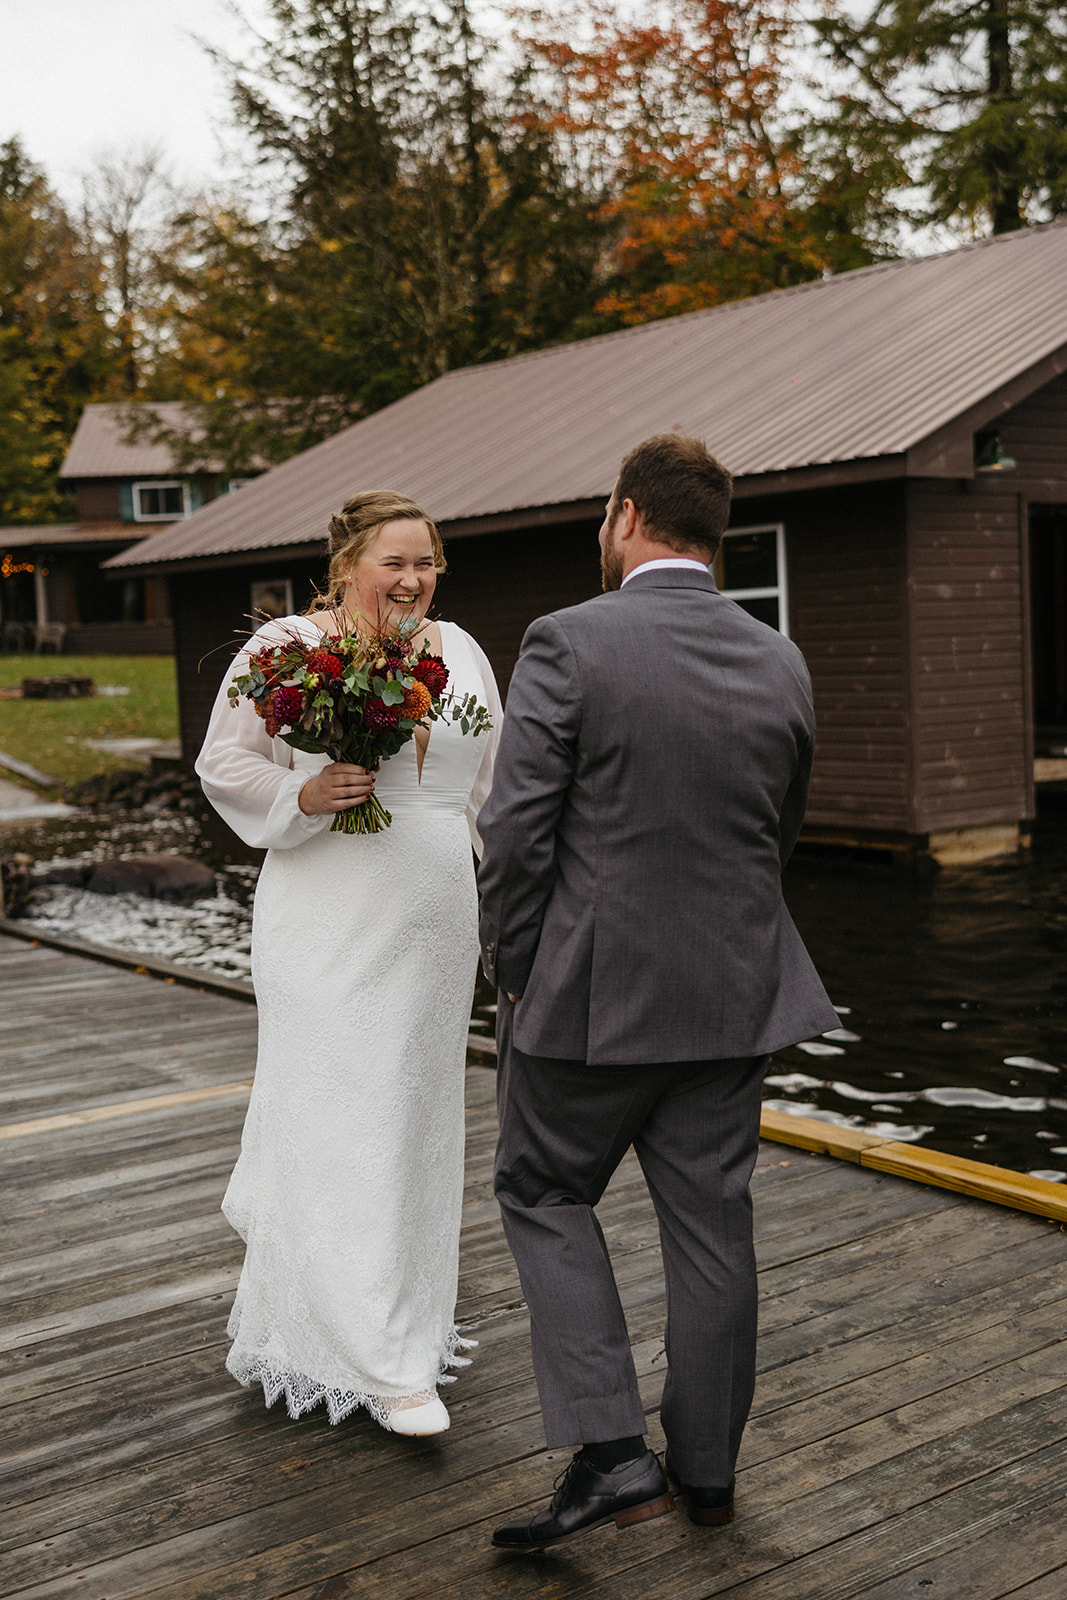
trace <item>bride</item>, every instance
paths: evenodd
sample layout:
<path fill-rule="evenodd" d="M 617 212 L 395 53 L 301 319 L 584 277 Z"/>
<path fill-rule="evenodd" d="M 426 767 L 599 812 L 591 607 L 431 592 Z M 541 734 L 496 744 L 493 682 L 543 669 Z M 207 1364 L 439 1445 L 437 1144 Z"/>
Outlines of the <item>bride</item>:
<path fill-rule="evenodd" d="M 427 613 L 445 557 L 435 525 L 415 503 L 397 494 L 374 491 L 354 495 L 331 521 L 328 589 L 305 616 L 279 619 L 260 628 L 234 661 L 234 673 L 247 671 L 247 654 L 299 631 L 306 638 L 408 622 L 416 641 L 443 657 L 456 695 L 472 692 L 489 708 L 494 730 L 475 739 L 443 719 L 417 732 L 376 774 L 272 740 L 247 698 L 232 707 L 222 684 L 196 768 L 209 801 L 247 844 L 268 849 L 254 900 L 252 962 L 259 1017 L 258 1058 L 240 1154 L 223 1203 L 224 1213 L 247 1245 L 231 1321 L 227 1368 L 243 1385 L 261 1384 L 268 1406 L 283 1394 L 293 1418 L 324 1401 L 334 1424 L 361 1405 L 385 1428 L 409 1436 L 444 1432 L 450 1423 L 436 1389 L 469 1346 L 454 1326 L 463 1172 L 463 1092 L 465 1049 L 477 958 L 474 819 L 488 792 L 502 712 L 491 668 L 475 641 L 455 624 L 429 621 Z M 328 831 L 334 813 L 358 804 L 374 792 L 392 815 L 392 826 L 372 836 Z"/>

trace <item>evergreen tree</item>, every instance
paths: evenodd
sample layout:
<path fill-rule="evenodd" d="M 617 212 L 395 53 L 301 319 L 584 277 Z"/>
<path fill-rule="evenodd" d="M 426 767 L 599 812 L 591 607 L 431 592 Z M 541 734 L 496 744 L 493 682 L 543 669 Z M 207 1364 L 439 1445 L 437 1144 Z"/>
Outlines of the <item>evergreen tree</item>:
<path fill-rule="evenodd" d="M 814 25 L 827 61 L 843 84 L 832 96 L 829 114 L 819 119 L 816 146 L 829 179 L 826 192 L 848 193 L 858 229 L 873 235 L 894 221 L 956 225 L 972 233 L 1009 231 L 1067 211 L 1067 16 L 1060 0 L 868 0 L 867 10 L 835 0 Z M 869 171 L 875 177 L 868 198 L 861 195 L 862 176 Z"/>
<path fill-rule="evenodd" d="M 187 262 L 173 270 L 175 349 L 161 364 L 184 393 L 207 386 L 211 352 L 228 351 L 215 374 L 215 393 L 198 404 L 201 457 L 221 456 L 234 471 L 259 460 L 279 460 L 447 370 L 568 337 L 590 311 L 600 234 L 585 197 L 570 190 L 543 130 L 491 101 L 483 85 L 486 47 L 477 39 L 465 0 L 445 0 L 433 9 L 389 0 L 269 0 L 270 30 L 261 37 L 249 67 L 228 63 L 234 111 L 276 199 L 267 218 L 254 222 L 254 206 L 208 209 L 186 220 Z"/>

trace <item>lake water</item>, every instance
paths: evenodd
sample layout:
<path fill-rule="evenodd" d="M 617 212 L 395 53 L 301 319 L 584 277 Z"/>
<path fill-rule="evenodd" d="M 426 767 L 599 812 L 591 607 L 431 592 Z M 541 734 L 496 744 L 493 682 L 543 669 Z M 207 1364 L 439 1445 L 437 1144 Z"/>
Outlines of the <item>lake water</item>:
<path fill-rule="evenodd" d="M 962 870 L 922 870 L 840 856 L 798 853 L 787 872 L 786 891 L 790 907 L 840 1013 L 840 1031 L 777 1053 L 771 1064 L 765 1099 L 775 1107 L 1067 1182 L 1067 813 L 1050 811 L 1026 856 Z M 185 908 L 132 897 L 103 897 L 68 888 L 41 889 L 28 925 L 243 978 L 249 974 L 251 904 L 257 869 L 210 814 L 162 812 L 154 815 L 78 815 L 4 826 L 0 842 L 6 850 L 25 850 L 41 864 L 136 853 L 184 853 L 209 862 L 218 874 L 220 895 Z M 480 1032 L 492 1028 L 492 995 L 480 982 L 472 1022 Z"/>

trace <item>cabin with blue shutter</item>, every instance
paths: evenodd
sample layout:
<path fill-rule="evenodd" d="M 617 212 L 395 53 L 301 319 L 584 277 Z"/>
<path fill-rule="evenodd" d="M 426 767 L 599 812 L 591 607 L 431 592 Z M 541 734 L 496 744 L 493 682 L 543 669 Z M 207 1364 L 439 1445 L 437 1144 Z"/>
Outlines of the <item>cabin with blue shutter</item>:
<path fill-rule="evenodd" d="M 0 528 L 0 642 L 5 650 L 52 650 L 75 654 L 169 654 L 175 648 L 167 582 L 153 575 L 124 575 L 116 581 L 103 573 L 102 562 L 166 530 L 247 481 L 207 468 L 192 472 L 176 465 L 171 447 L 153 437 L 158 429 L 189 431 L 189 409 L 180 403 L 96 404 L 84 408 L 60 471 L 60 486 L 74 500 L 75 520 L 66 524 Z"/>

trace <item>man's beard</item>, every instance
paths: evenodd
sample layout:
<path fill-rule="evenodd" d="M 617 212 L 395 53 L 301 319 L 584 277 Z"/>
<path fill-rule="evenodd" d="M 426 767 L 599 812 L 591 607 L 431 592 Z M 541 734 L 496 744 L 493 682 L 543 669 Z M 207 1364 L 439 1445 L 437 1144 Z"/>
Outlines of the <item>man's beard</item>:
<path fill-rule="evenodd" d="M 612 536 L 613 525 L 601 551 L 601 566 L 602 588 L 604 592 L 612 592 L 621 588 L 624 572 L 622 559 Z"/>

